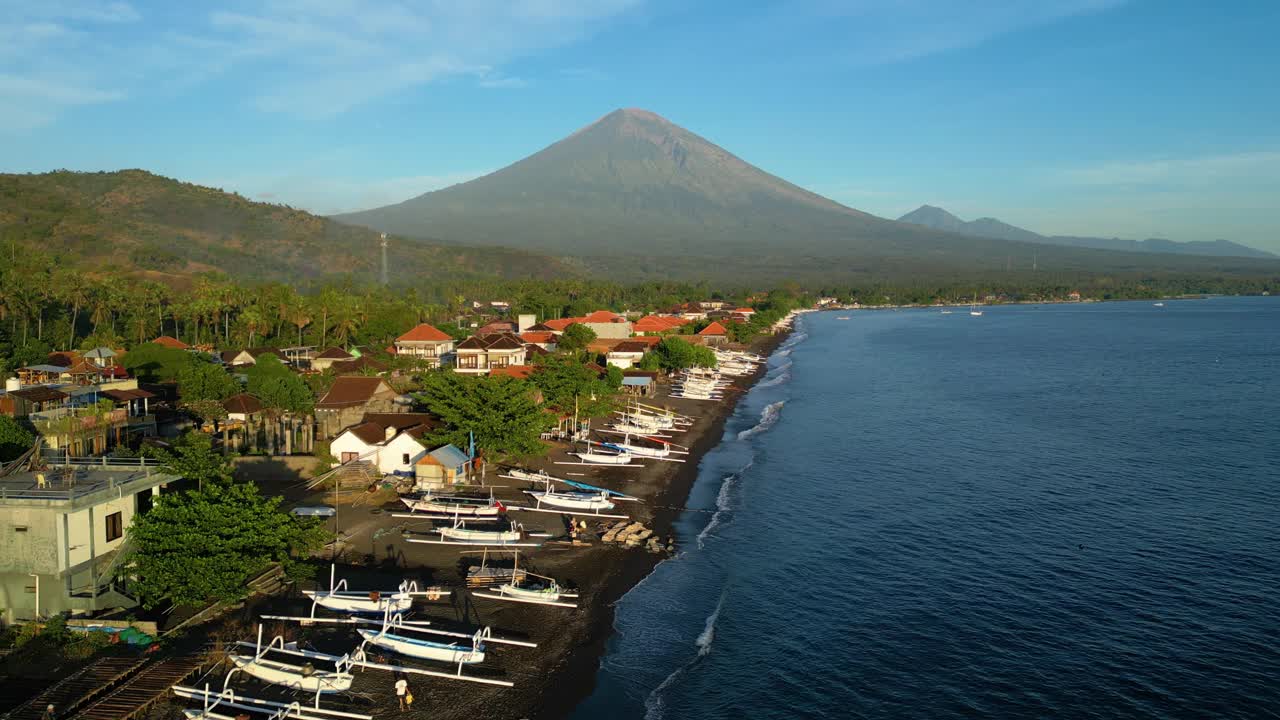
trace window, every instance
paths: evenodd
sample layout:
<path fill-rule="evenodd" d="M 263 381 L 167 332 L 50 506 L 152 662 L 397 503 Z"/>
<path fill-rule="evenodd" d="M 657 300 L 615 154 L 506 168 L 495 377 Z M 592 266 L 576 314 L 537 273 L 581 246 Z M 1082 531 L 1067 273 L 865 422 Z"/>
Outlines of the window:
<path fill-rule="evenodd" d="M 116 512 L 106 516 L 106 541 L 110 542 L 118 539 L 123 536 L 122 517 L 122 512 Z"/>
<path fill-rule="evenodd" d="M 406 465 L 410 464 L 410 454 L 404 453 L 402 456 L 402 465 Z"/>

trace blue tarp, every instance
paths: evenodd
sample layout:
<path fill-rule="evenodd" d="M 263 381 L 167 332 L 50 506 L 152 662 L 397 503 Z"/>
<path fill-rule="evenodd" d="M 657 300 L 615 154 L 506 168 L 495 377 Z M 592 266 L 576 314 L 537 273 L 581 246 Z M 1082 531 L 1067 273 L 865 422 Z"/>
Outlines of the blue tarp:
<path fill-rule="evenodd" d="M 466 465 L 469 459 L 466 453 L 452 444 L 448 444 L 427 453 L 434 459 L 442 465 L 451 468 L 460 469 Z"/>

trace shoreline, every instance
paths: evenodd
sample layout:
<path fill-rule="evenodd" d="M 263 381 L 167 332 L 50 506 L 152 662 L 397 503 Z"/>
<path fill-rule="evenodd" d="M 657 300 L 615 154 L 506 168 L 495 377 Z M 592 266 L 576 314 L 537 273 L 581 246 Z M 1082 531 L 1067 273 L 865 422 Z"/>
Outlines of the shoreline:
<path fill-rule="evenodd" d="M 607 578 L 605 589 L 584 612 L 592 615 L 587 624 L 588 633 L 583 642 L 572 650 L 558 675 L 548 680 L 557 692 L 551 693 L 544 687 L 533 705 L 537 710 L 528 716 L 536 720 L 563 720 L 571 716 L 579 705 L 594 692 L 600 665 L 607 653 L 607 645 L 614 635 L 614 604 L 645 579 L 663 562 L 672 557 L 633 552 L 617 571 Z M 742 399 L 770 369 L 764 364 L 750 375 L 734 380 L 739 391 L 732 398 L 716 404 L 715 409 L 699 417 L 695 427 L 696 437 L 690 448 L 689 458 L 652 499 L 651 506 L 655 508 L 650 525 L 655 533 L 666 537 L 674 535 L 674 523 L 685 510 L 685 506 L 700 473 L 702 457 L 723 442 L 724 429 Z M 790 337 L 794 329 L 793 324 L 749 346 L 749 350 L 768 358 Z"/>

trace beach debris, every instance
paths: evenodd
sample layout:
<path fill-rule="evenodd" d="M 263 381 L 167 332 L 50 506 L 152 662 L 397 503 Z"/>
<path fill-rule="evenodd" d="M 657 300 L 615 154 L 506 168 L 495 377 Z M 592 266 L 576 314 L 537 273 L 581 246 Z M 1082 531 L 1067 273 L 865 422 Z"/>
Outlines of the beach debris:
<path fill-rule="evenodd" d="M 610 526 L 601 526 L 603 533 L 600 539 L 605 543 L 610 543 L 632 548 L 643 547 L 650 552 L 659 553 L 674 551 L 674 538 L 668 538 L 665 544 L 659 536 L 639 522 L 621 521 Z"/>

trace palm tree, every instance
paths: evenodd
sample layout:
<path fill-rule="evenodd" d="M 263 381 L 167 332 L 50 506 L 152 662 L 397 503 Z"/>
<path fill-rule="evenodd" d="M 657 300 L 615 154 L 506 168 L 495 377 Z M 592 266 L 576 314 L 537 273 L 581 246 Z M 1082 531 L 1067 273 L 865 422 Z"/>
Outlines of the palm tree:
<path fill-rule="evenodd" d="M 70 327 L 67 348 L 75 348 L 76 330 L 80 309 L 90 302 L 91 296 L 89 286 L 83 274 L 75 270 L 64 269 L 58 273 L 57 285 L 60 289 L 63 301 L 70 306 Z"/>
<path fill-rule="evenodd" d="M 267 327 L 267 320 L 257 306 L 249 306 L 241 311 L 239 319 L 245 326 L 249 334 L 249 339 L 248 346 L 253 347 L 257 333 L 265 327 Z"/>
<path fill-rule="evenodd" d="M 290 307 L 287 313 L 289 321 L 296 326 L 298 333 L 298 346 L 303 345 L 303 329 L 312 322 L 312 313 L 302 298 L 297 298 L 294 305 Z"/>

